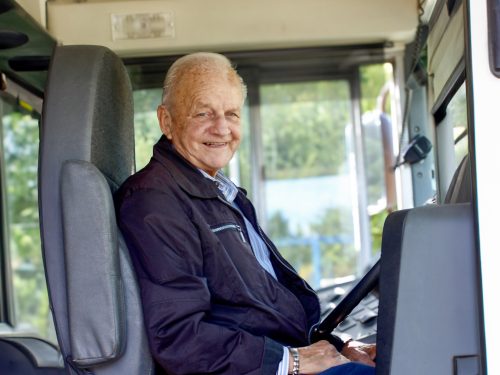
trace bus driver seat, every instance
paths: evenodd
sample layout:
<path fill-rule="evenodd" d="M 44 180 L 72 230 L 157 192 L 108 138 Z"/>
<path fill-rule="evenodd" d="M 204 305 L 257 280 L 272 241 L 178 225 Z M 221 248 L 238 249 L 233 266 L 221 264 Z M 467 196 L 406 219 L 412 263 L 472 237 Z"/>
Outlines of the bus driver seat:
<path fill-rule="evenodd" d="M 39 182 L 41 237 L 51 307 L 60 348 L 68 374 L 123 375 L 153 375 L 153 362 L 149 353 L 143 323 L 139 292 L 127 249 L 116 225 L 112 193 L 134 170 L 133 100 L 130 81 L 121 60 L 107 48 L 94 46 L 67 46 L 56 48 L 51 63 L 45 96 L 41 127 Z"/>

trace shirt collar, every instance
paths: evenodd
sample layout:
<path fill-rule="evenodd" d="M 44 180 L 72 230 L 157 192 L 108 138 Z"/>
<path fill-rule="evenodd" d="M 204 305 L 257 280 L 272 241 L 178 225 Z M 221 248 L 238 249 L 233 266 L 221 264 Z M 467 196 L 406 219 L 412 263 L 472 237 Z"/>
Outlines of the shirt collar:
<path fill-rule="evenodd" d="M 238 193 L 238 189 L 235 184 L 220 171 L 216 173 L 215 177 L 213 177 L 201 169 L 198 170 L 203 174 L 203 176 L 215 182 L 218 188 L 222 193 L 227 201 L 232 204 Z"/>
<path fill-rule="evenodd" d="M 164 167 L 166 173 L 168 173 L 183 191 L 192 196 L 207 199 L 213 199 L 220 195 L 220 191 L 214 183 L 208 180 L 200 173 L 198 169 L 181 156 L 174 148 L 171 142 L 163 134 L 154 147 L 153 158 L 157 162 Z"/>

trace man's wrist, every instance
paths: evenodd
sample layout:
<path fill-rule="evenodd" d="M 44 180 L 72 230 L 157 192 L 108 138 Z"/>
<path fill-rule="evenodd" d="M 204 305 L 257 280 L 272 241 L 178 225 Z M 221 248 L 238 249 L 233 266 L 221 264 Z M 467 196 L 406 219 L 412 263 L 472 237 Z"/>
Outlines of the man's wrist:
<path fill-rule="evenodd" d="M 289 348 L 290 355 L 291 353 L 289 364 L 290 362 L 289 370 L 289 374 L 295 375 L 299 375 L 300 361 L 299 352 L 297 348 Z"/>

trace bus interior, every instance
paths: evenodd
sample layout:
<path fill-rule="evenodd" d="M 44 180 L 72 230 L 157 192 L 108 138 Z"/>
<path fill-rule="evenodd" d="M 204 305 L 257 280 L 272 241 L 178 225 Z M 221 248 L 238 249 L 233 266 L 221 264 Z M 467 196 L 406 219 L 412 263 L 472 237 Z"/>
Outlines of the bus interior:
<path fill-rule="evenodd" d="M 496 151 L 500 128 L 492 123 L 500 109 L 500 2 L 496 0 L 293 0 L 208 0 L 0 0 L 0 375 L 110 374 L 154 375 L 154 365 L 147 346 L 134 271 L 115 222 L 112 193 L 129 175 L 146 164 L 161 133 L 155 118 L 166 71 L 179 56 L 199 50 L 222 53 L 234 63 L 249 89 L 242 116 L 243 141 L 224 173 L 247 190 L 264 229 L 301 276 L 319 293 L 323 319 L 317 334 L 332 331 L 342 338 L 377 344 L 377 375 L 424 374 L 500 374 L 499 309 L 494 301 L 500 263 L 494 214 L 500 211 L 496 188 L 499 175 Z"/>

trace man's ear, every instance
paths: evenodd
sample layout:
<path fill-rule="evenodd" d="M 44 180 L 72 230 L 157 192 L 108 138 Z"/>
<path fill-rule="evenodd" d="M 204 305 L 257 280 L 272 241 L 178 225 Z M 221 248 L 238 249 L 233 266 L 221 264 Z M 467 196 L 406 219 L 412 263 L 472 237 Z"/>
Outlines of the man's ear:
<path fill-rule="evenodd" d="M 159 123 L 160 128 L 162 132 L 167 138 L 167 139 L 172 140 L 172 128 L 173 126 L 172 121 L 172 117 L 165 105 L 159 105 L 157 109 L 157 115 Z"/>

